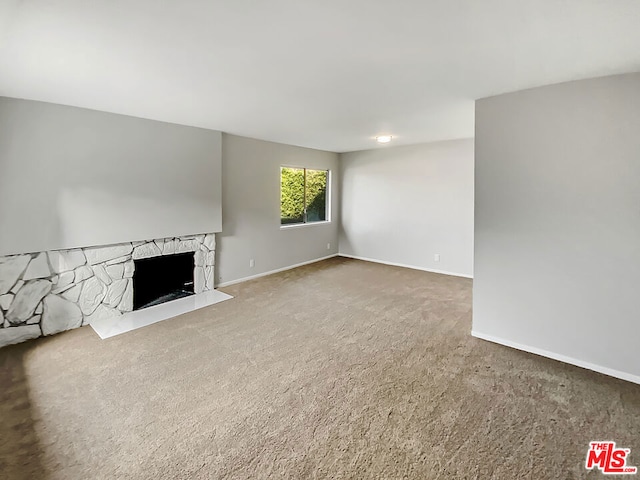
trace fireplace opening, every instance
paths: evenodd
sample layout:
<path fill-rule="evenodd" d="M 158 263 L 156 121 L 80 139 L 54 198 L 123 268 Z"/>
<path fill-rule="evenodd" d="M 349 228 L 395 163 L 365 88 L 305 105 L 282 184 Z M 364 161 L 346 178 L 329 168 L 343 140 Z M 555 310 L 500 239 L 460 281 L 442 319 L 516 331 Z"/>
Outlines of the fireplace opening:
<path fill-rule="evenodd" d="M 135 266 L 133 278 L 133 309 L 138 310 L 194 294 L 194 254 L 191 252 L 134 260 Z"/>

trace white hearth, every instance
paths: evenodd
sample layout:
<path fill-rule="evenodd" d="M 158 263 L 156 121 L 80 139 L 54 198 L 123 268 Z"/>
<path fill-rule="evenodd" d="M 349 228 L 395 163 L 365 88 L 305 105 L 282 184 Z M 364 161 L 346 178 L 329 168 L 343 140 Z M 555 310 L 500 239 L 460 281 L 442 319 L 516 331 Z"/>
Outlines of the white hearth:
<path fill-rule="evenodd" d="M 105 319 L 98 319 L 92 322 L 91 326 L 101 339 L 106 339 L 115 336 L 193 311 L 233 298 L 232 296 L 216 290 L 211 290 L 180 299 L 170 301 L 162 304 L 131 312 L 125 314 L 115 322 Z"/>

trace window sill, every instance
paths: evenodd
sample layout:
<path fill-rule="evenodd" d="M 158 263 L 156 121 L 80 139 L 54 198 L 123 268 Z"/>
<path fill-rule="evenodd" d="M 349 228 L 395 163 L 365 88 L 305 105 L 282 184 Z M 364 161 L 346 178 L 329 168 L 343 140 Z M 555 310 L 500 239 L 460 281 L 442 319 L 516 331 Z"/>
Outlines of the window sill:
<path fill-rule="evenodd" d="M 331 221 L 320 221 L 320 222 L 298 223 L 297 224 L 281 225 L 280 228 L 282 230 L 294 229 L 299 228 L 310 227 L 320 225 L 324 225 L 331 224 Z"/>

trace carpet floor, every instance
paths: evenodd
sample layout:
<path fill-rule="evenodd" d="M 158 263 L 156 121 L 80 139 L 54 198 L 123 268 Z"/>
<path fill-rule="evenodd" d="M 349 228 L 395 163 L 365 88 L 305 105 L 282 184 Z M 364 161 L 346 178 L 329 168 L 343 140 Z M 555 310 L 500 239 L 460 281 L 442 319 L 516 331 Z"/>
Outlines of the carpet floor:
<path fill-rule="evenodd" d="M 603 478 L 599 472 L 586 472 L 584 465 L 589 440 L 612 440 L 632 450 L 628 464 L 640 466 L 640 386 L 470 337 L 472 280 L 340 258 L 336 258 L 222 289 L 235 299 L 103 341 L 88 327 L 0 350 L 0 477 L 8 479 L 421 479 L 550 479 Z"/>

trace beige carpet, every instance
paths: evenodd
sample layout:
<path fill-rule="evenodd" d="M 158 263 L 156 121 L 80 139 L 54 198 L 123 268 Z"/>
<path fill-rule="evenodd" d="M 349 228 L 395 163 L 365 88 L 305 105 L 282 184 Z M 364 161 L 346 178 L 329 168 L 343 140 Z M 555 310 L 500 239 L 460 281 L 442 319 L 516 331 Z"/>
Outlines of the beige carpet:
<path fill-rule="evenodd" d="M 603 478 L 598 472 L 587 475 L 583 466 L 589 440 L 611 439 L 632 450 L 629 464 L 640 466 L 640 386 L 471 338 L 471 280 L 338 258 L 224 289 L 236 299 L 103 341 L 88 327 L 0 350 L 1 382 L 0 477 L 11 479 L 375 479 L 536 479 Z"/>

